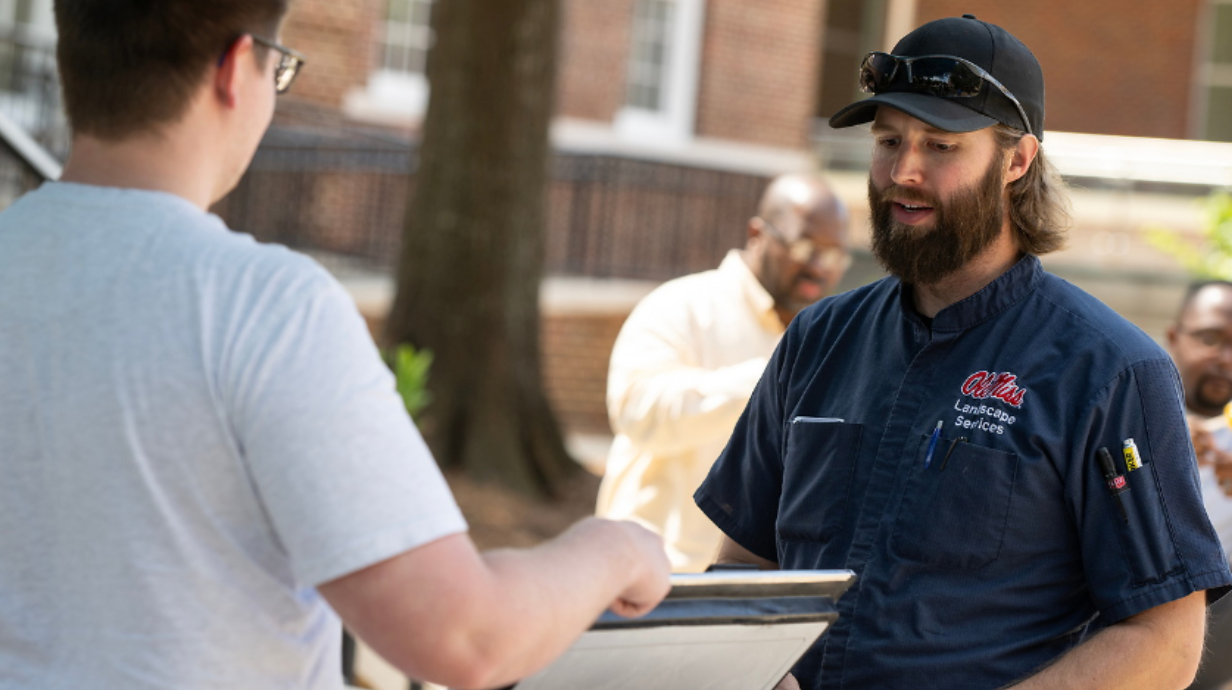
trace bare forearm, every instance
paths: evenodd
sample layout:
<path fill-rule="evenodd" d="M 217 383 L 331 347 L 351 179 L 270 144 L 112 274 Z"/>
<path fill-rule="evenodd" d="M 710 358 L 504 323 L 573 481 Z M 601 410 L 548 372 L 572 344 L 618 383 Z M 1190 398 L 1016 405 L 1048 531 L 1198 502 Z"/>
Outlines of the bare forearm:
<path fill-rule="evenodd" d="M 1185 688 L 1192 682 L 1200 658 L 1205 618 L 1205 592 L 1198 592 L 1184 599 L 1165 604 L 1109 627 L 1033 677 L 1013 686 L 1014 690 L 1098 690 L 1106 688 L 1120 690 L 1164 690 Z"/>
<path fill-rule="evenodd" d="M 457 688 L 483 688 L 504 685 L 534 673 L 569 646 L 608 606 L 625 615 L 639 615 L 655 605 L 668 592 L 670 567 L 659 537 L 634 524 L 588 519 L 552 541 L 531 550 L 478 553 L 466 534 L 452 535 L 320 586 L 320 591 L 354 632 L 397 668 L 411 676 Z"/>
<path fill-rule="evenodd" d="M 541 668 L 565 651 L 619 596 L 641 573 L 645 566 L 632 546 L 616 548 L 627 536 L 607 523 L 593 521 L 577 525 L 557 540 L 528 551 L 496 551 L 483 554 L 496 586 L 492 600 L 477 613 L 483 630 L 477 642 L 486 657 L 497 661 L 493 669 L 494 686 L 520 679 Z M 509 630 L 518 630 L 518 635 L 504 634 Z"/>

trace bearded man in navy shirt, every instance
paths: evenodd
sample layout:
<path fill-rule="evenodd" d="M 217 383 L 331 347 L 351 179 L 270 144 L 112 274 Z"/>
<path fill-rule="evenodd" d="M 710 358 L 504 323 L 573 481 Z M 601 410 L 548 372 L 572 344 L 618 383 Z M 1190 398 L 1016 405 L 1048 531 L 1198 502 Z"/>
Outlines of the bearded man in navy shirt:
<path fill-rule="evenodd" d="M 839 621 L 779 687 L 908 689 L 947 688 L 1184 688 L 1193 678 L 1201 655 L 1206 605 L 1227 591 L 1232 575 L 1202 505 L 1179 379 L 1167 354 L 1138 329 L 1081 290 L 1043 271 L 1037 258 L 1064 241 L 1064 194 L 1043 154 L 1044 88 L 1041 68 L 1027 47 L 1003 29 L 967 16 L 928 23 L 903 38 L 891 53 L 870 53 L 860 70 L 861 85 L 873 94 L 831 117 L 834 128 L 872 122 L 873 155 L 868 188 L 874 231 L 872 251 L 892 277 L 816 304 L 793 320 L 725 450 L 694 498 L 726 536 L 719 560 L 788 569 L 852 569 L 859 579 L 839 603 Z"/>

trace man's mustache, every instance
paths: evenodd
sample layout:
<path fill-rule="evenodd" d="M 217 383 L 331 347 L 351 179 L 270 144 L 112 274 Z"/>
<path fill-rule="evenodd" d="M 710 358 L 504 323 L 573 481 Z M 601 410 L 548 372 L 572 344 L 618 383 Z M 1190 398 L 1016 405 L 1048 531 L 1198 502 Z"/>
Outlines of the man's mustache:
<path fill-rule="evenodd" d="M 939 200 L 933 196 L 921 190 L 906 188 L 895 185 L 891 185 L 885 189 L 877 192 L 879 201 L 883 203 L 902 202 L 916 203 L 933 208 L 939 206 Z"/>

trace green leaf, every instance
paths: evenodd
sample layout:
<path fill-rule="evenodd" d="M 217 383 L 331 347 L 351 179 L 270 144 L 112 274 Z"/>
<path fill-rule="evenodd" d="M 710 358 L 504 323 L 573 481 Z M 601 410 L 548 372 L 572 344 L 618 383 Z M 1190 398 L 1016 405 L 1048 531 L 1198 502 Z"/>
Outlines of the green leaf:
<path fill-rule="evenodd" d="M 419 415 L 431 401 L 431 395 L 427 388 L 429 372 L 433 359 L 433 352 L 427 349 L 419 350 L 409 343 L 402 343 L 395 347 L 391 353 L 385 353 L 395 377 L 396 388 L 410 416 L 417 419 Z"/>
<path fill-rule="evenodd" d="M 1177 260 L 1190 273 L 1198 278 L 1232 280 L 1232 196 L 1225 192 L 1217 192 L 1206 199 L 1206 221 L 1201 231 L 1201 239 L 1199 245 L 1185 240 L 1172 231 L 1161 227 L 1154 227 L 1146 229 L 1146 238 L 1149 243 Z"/>

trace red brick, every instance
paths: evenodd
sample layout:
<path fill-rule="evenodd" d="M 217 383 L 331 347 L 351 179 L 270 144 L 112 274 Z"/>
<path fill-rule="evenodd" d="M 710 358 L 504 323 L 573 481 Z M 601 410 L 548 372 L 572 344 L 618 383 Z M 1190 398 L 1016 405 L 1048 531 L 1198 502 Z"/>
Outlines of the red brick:
<path fill-rule="evenodd" d="M 1195 60 L 1194 44 L 1203 0 L 1177 0 L 1173 2 L 1122 2 L 1118 0 L 1039 0 L 1028 3 L 980 3 L 974 11 L 980 19 L 1002 26 L 1024 42 L 1042 64 L 1046 87 L 1046 130 L 1174 138 L 1187 138 Z M 973 12 L 970 0 L 919 0 L 917 19 L 920 24 L 933 19 Z"/>

